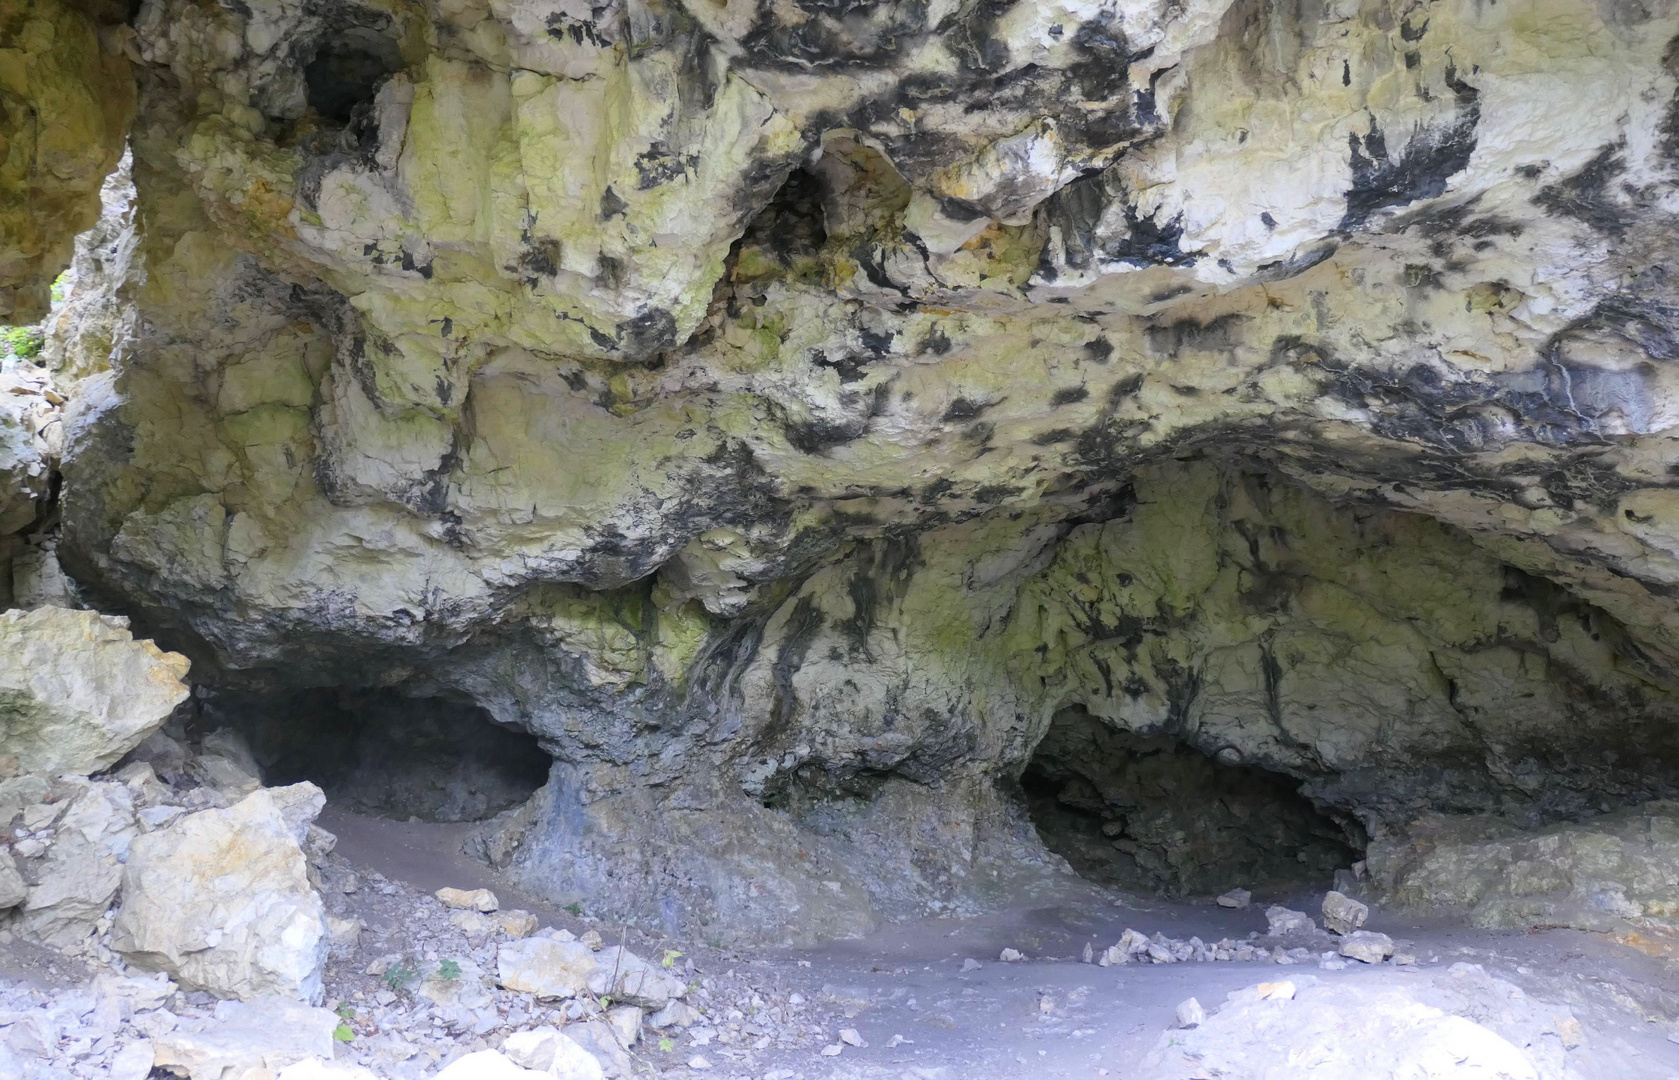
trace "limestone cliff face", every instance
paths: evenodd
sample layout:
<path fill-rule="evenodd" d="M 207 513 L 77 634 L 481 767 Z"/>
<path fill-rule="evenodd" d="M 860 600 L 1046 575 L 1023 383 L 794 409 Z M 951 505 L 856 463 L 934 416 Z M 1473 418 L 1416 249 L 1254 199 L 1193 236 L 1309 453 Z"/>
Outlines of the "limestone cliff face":
<path fill-rule="evenodd" d="M 9 324 L 35 323 L 47 310 L 50 283 L 69 260 L 74 235 L 93 226 L 100 215 L 100 183 L 116 166 L 133 108 L 134 86 L 129 63 L 121 51 L 128 32 L 121 26 L 124 5 L 93 0 L 6 0 L 0 7 L 0 319 Z"/>
<path fill-rule="evenodd" d="M 1679 8 L 1655 2 L 1076 3 L 786 4 L 519 1 L 313 4 L 147 0 L 133 21 L 135 232 L 90 315 L 59 318 L 58 356 L 77 357 L 62 460 L 63 560 L 91 596 L 134 613 L 216 686 L 271 695 L 334 685 L 467 700 L 539 736 L 557 761 L 551 783 L 490 845 L 539 887 L 662 923 L 792 938 L 858 929 L 880 914 L 970 903 L 1047 863 L 1012 787 L 1062 709 L 1295 778 L 1319 805 L 1378 835 L 1426 809 L 1490 810 L 1538 821 L 1672 791 L 1679 662 L 1679 304 L 1674 295 Z"/>

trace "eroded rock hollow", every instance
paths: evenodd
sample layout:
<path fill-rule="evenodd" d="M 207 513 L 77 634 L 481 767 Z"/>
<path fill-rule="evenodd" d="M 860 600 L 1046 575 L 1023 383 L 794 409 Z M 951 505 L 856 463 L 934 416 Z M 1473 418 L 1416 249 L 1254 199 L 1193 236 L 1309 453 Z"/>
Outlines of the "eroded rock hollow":
<path fill-rule="evenodd" d="M 712 940 L 809 941 L 1088 879 L 1184 896 L 1398 865 L 1406 844 L 1462 818 L 1488 837 L 1638 809 L 1679 793 L 1679 303 L 1669 276 L 1679 254 L 1679 7 L 1626 0 L 875 4 L 711 2 L 148 0 L 128 12 L 36 0 L 6 7 L 0 46 L 30 81 L 0 84 L 11 159 L 0 276 L 15 322 L 35 316 L 102 179 L 106 217 L 80 240 L 34 356 L 15 351 L 0 412 L 0 519 L 12 601 L 115 611 L 192 662 L 196 717 L 239 729 L 273 783 L 312 780 L 364 809 L 484 825 L 475 848 L 541 897 Z"/>

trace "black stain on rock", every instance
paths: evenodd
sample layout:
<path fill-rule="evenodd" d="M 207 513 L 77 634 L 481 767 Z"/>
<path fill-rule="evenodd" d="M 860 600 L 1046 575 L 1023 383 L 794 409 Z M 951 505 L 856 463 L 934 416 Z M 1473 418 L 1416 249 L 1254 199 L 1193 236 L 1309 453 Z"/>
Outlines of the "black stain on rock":
<path fill-rule="evenodd" d="M 1418 127 L 1395 156 L 1382 129 L 1372 114 L 1368 135 L 1349 134 L 1352 185 L 1347 194 L 1347 209 L 1338 227 L 1345 232 L 1366 226 L 1378 211 L 1442 195 L 1451 177 L 1466 167 L 1475 148 L 1480 114 L 1480 91 L 1458 78 L 1455 68 L 1448 66 L 1445 77 L 1457 103 L 1457 116 L 1449 123 L 1434 127 Z"/>
<path fill-rule="evenodd" d="M 1612 194 L 1612 183 L 1627 170 L 1621 153 L 1625 146 L 1618 143 L 1604 146 L 1589 162 L 1570 176 L 1541 188 L 1532 201 L 1550 214 L 1579 221 L 1613 238 L 1622 237 L 1634 222 L 1633 209 L 1617 201 Z"/>

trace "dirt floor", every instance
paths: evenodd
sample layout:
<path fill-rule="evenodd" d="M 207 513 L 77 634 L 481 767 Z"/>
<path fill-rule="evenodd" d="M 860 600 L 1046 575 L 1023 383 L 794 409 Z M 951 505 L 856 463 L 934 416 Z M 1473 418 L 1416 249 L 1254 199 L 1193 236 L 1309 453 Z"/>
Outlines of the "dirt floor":
<path fill-rule="evenodd" d="M 328 969 L 328 996 L 368 992 L 362 957 L 401 938 L 405 898 L 444 886 L 491 888 L 507 905 L 528 908 L 546 925 L 599 934 L 656 956 L 662 948 L 681 950 L 695 979 L 709 978 L 743 1002 L 796 1003 L 756 1029 L 745 1016 L 743 1034 L 723 1043 L 706 1026 L 672 1032 L 662 1048 L 653 1032 L 636 1049 L 639 1072 L 781 1079 L 878 1078 L 944 1080 L 1079 1077 L 1152 1078 L 1169 1074 L 1151 1052 L 1174 1040 L 1178 1004 L 1193 996 L 1211 1013 L 1235 990 L 1283 977 L 1346 1001 L 1362 1001 L 1374 990 L 1430 988 L 1448 972 L 1473 976 L 1468 963 L 1516 986 L 1523 1014 L 1564 1007 L 1580 1024 L 1557 1076 L 1679 1080 L 1679 967 L 1599 936 L 1571 931 L 1500 932 L 1373 912 L 1367 927 L 1414 945 L 1417 965 L 1224 962 L 1099 967 L 1082 961 L 1087 943 L 1099 953 L 1129 928 L 1174 938 L 1241 939 L 1266 928 L 1265 905 L 1277 902 L 1316 915 L 1323 894 L 1258 895 L 1246 910 L 1167 902 L 1090 890 L 1085 900 L 1052 906 L 1030 906 L 970 919 L 934 919 L 890 926 L 870 936 L 806 951 L 722 952 L 625 932 L 608 918 L 590 919 L 546 908 L 458 850 L 470 826 L 402 823 L 362 817 L 329 807 L 319 823 L 339 836 L 336 859 L 409 888 L 394 896 L 367 888 L 346 900 L 369 927 L 362 952 Z M 1466 999 L 1457 1011 L 1496 1027 L 1509 1005 Z M 1024 961 L 998 962 L 1003 949 L 1019 950 Z M 843 1029 L 853 1030 L 864 1047 L 838 1041 Z M 1299 1076 L 1331 1075 L 1302 1067 Z"/>

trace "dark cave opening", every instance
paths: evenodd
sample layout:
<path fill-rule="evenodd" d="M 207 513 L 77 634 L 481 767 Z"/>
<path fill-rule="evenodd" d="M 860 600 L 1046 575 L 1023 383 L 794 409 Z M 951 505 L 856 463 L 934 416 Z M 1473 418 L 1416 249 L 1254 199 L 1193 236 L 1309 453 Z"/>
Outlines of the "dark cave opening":
<path fill-rule="evenodd" d="M 1169 736 L 1139 734 L 1110 727 L 1078 706 L 1060 711 L 1021 777 L 1021 787 L 1032 822 L 1046 847 L 1065 858 L 1079 875 L 1099 883 L 1178 896 L 1211 895 L 1235 887 L 1320 885 L 1361 858 L 1366 839 L 1356 819 L 1331 817 L 1299 793 L 1297 779 L 1250 765 L 1224 764 Z"/>
<path fill-rule="evenodd" d="M 375 816 L 436 822 L 482 821 L 524 802 L 547 781 L 552 760 L 532 734 L 496 723 L 487 711 L 475 705 L 437 697 L 410 698 L 390 690 L 354 690 L 331 688 L 302 691 L 271 701 L 218 699 L 206 709 L 206 719 L 232 727 L 247 740 L 270 786 L 310 780 L 320 786 L 332 802 Z"/>
<path fill-rule="evenodd" d="M 397 43 L 387 34 L 365 27 L 351 27 L 336 32 L 332 38 L 323 42 L 304 69 L 307 103 L 326 121 L 341 126 L 349 124 L 358 105 L 372 100 L 382 82 L 404 66 Z"/>

